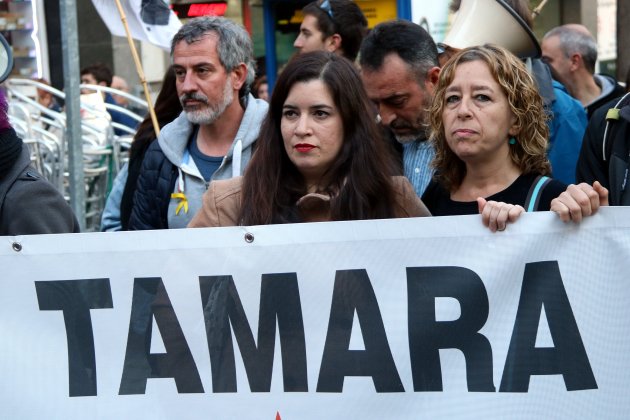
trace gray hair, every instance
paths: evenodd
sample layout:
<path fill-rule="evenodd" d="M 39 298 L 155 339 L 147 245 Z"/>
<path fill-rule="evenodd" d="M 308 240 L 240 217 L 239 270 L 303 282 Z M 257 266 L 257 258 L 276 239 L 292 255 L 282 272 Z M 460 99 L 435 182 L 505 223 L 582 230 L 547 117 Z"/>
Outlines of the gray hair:
<path fill-rule="evenodd" d="M 234 70 L 240 63 L 244 63 L 247 68 L 247 75 L 245 83 L 239 92 L 239 97 L 243 97 L 247 95 L 255 78 L 256 65 L 253 56 L 253 46 L 250 36 L 244 28 L 228 19 L 222 17 L 210 16 L 203 16 L 191 20 L 184 24 L 174 36 L 171 43 L 171 59 L 176 46 L 179 42 L 184 41 L 189 44 L 198 41 L 211 31 L 218 36 L 217 51 L 218 56 L 221 63 L 228 72 Z"/>
<path fill-rule="evenodd" d="M 558 37 L 561 50 L 567 58 L 576 53 L 581 55 L 586 68 L 590 73 L 594 73 L 597 59 L 597 43 L 593 36 L 588 31 L 576 28 L 575 25 L 564 25 L 554 28 L 546 33 L 543 39 L 547 39 L 556 36 Z"/>

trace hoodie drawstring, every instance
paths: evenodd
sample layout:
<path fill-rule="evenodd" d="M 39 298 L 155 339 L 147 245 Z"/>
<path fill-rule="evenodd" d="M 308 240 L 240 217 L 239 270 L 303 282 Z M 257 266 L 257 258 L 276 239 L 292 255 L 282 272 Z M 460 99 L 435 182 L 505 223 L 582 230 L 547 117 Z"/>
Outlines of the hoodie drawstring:
<path fill-rule="evenodd" d="M 234 145 L 233 151 L 232 164 L 232 177 L 237 177 L 241 175 L 242 152 L 242 142 L 239 138 Z"/>

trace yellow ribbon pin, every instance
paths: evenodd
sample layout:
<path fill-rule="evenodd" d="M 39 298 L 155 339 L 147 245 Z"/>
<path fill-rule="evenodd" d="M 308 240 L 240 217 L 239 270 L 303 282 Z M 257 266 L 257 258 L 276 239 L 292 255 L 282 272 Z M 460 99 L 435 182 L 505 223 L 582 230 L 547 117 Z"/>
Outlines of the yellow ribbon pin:
<path fill-rule="evenodd" d="M 176 215 L 180 215 L 179 214 L 183 207 L 184 213 L 187 214 L 188 212 L 188 202 L 187 198 L 184 193 L 171 193 L 171 198 L 175 199 L 179 199 L 180 201 L 175 210 Z"/>

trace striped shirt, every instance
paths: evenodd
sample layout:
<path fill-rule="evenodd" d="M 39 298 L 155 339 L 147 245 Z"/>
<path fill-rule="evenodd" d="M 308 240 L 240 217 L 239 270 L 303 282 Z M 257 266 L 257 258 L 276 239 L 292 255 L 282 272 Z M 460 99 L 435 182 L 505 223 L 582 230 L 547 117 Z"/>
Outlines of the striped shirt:
<path fill-rule="evenodd" d="M 430 181 L 433 175 L 433 170 L 430 165 L 435 153 L 430 141 L 426 140 L 422 141 L 417 140 L 412 142 L 403 144 L 403 155 L 404 173 L 414 187 L 418 196 L 421 197 Z"/>

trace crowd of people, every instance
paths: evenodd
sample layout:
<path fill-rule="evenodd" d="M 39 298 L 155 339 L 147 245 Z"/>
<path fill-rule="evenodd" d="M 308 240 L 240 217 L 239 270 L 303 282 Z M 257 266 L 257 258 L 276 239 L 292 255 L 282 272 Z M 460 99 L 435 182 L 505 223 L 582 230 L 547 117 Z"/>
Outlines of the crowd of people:
<path fill-rule="evenodd" d="M 502 231 L 525 211 L 555 211 L 562 221 L 579 221 L 607 203 L 610 188 L 612 206 L 630 202 L 626 194 L 630 100 L 621 95 L 619 83 L 609 77 L 595 74 L 596 45 L 587 29 L 579 25 L 565 25 L 547 32 L 542 43 L 542 59 L 521 56 L 495 38 L 478 45 L 438 45 L 422 27 L 402 19 L 380 23 L 367 33 L 367 20 L 357 5 L 350 0 L 316 0 L 303 8 L 304 19 L 295 43 L 296 54 L 283 69 L 271 91 L 265 77 L 256 78 L 252 41 L 244 28 L 222 17 L 201 17 L 186 22 L 171 41 L 171 64 L 154 107 L 161 131 L 156 137 L 149 116 L 137 127 L 129 161 L 116 178 L 103 215 L 102 231 L 161 229 L 474 214 L 492 231 Z M 78 231 L 76 220 L 60 195 L 45 204 L 55 210 L 31 224 L 14 221 L 4 184 L 36 173 L 16 157 L 24 149 L 9 126 L 4 106 L 0 132 L 0 235 Z M 82 70 L 82 83 L 112 85 L 113 76 L 98 65 Z M 506 3 L 531 27 L 527 0 L 510 0 Z"/>

